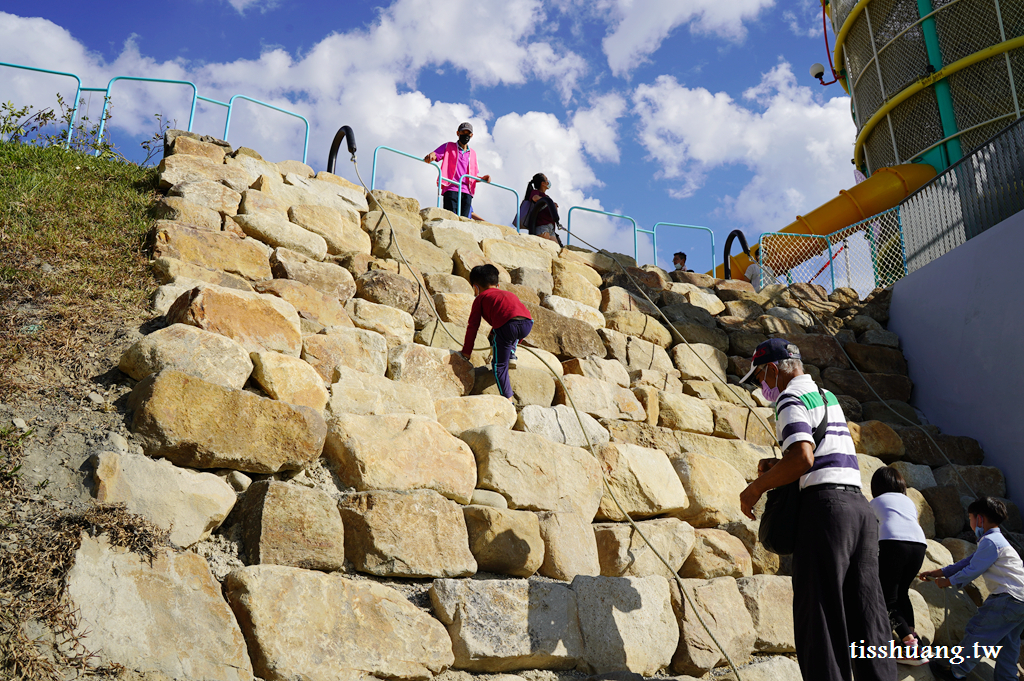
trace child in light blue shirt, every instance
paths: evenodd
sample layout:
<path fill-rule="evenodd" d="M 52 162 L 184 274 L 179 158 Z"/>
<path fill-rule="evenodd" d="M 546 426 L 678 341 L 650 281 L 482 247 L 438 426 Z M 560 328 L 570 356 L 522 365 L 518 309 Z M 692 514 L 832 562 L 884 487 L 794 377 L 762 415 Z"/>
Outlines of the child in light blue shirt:
<path fill-rule="evenodd" d="M 931 660 L 930 668 L 936 678 L 945 680 L 966 678 L 980 658 L 996 656 L 994 681 L 1017 681 L 1016 663 L 1018 659 L 1021 635 L 1024 631 L 1024 564 L 998 527 L 1008 517 L 1006 507 L 1000 500 L 990 497 L 980 497 L 968 507 L 970 523 L 979 540 L 976 552 L 947 567 L 922 573 L 920 579 L 934 579 L 937 586 L 943 588 L 953 585 L 962 587 L 980 576 L 984 578 L 991 593 L 967 625 L 964 638 L 960 644 L 963 660 L 951 666 L 944 660 Z"/>

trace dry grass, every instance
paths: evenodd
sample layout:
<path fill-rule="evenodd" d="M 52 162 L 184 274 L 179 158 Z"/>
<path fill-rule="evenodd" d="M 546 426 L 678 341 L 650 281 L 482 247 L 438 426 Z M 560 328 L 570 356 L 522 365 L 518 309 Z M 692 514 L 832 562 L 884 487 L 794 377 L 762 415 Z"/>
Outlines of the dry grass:
<path fill-rule="evenodd" d="M 14 143 L 0 143 L 0 402 L 26 387 L 12 367 L 28 355 L 37 361 L 68 365 L 89 331 L 126 319 L 136 320 L 145 315 L 147 294 L 152 280 L 146 269 L 145 238 L 151 222 L 157 175 L 155 170 L 117 161 L 105 160 L 55 147 L 44 148 Z"/>
<path fill-rule="evenodd" d="M 63 681 L 71 668 L 89 674 L 117 675 L 121 670 L 117 665 L 103 667 L 97 663 L 96 656 L 79 641 L 80 631 L 77 613 L 71 610 L 65 594 L 67 576 L 72 567 L 83 533 L 93 536 L 105 535 L 112 545 L 125 547 L 142 556 L 152 558 L 160 546 L 167 546 L 167 532 L 157 528 L 144 518 L 127 512 L 123 505 L 95 505 L 73 513 L 57 509 L 45 499 L 24 489 L 15 470 L 20 461 L 23 441 L 27 435 L 17 434 L 12 429 L 0 429 L 0 678 L 30 681 Z M 33 640 L 24 625 L 31 622 L 42 625 L 54 634 L 56 646 Z"/>

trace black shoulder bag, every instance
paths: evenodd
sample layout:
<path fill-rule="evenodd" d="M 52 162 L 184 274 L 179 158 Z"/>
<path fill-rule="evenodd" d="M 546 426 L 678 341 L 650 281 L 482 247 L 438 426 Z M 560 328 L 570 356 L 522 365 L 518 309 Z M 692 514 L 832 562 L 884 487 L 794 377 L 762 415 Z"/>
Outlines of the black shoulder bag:
<path fill-rule="evenodd" d="M 800 479 L 767 492 L 765 508 L 760 520 L 759 533 L 759 541 L 767 550 L 779 555 L 789 555 L 794 552 L 797 538 L 797 527 L 800 510 L 800 482 Z M 815 452 L 825 436 L 828 422 L 828 401 L 823 389 L 818 388 L 824 404 L 824 415 L 813 434 Z"/>

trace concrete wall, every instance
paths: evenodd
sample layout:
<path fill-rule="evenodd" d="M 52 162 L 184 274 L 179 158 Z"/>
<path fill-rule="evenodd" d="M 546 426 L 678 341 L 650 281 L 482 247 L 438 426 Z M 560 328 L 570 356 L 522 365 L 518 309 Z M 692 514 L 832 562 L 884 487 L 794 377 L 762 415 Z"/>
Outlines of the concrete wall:
<path fill-rule="evenodd" d="M 1019 213 L 895 283 L 888 328 L 900 336 L 914 386 L 913 404 L 947 434 L 971 436 L 980 442 L 986 454 L 985 464 L 998 466 L 1006 475 L 1009 498 L 1024 508 L 1024 213 Z"/>

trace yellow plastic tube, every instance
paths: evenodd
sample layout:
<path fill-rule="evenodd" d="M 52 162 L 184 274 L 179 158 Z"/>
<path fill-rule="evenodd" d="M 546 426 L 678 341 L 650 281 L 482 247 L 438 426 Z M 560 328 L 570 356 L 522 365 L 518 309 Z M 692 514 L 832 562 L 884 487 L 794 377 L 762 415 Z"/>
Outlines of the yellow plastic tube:
<path fill-rule="evenodd" d="M 827 235 L 894 207 L 936 175 L 935 169 L 928 164 L 916 163 L 880 168 L 869 178 L 848 190 L 841 190 L 838 196 L 804 216 L 798 216 L 794 222 L 782 229 L 780 233 Z M 744 273 L 753 261 L 742 252 L 730 258 L 732 279 L 746 280 Z M 794 254 L 791 262 L 773 262 L 774 269 L 780 273 L 790 270 L 806 257 Z M 724 265 L 719 265 L 714 272 L 714 277 L 724 277 Z M 756 261 L 758 247 L 754 245 L 750 250 Z"/>

